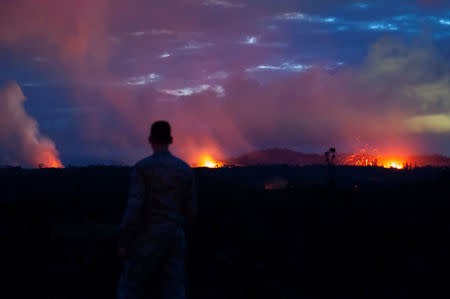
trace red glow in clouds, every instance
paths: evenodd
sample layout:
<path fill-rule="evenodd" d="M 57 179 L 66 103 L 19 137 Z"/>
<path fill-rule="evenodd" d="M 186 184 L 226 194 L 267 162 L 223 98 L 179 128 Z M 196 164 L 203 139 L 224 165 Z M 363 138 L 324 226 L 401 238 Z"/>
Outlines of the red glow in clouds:
<path fill-rule="evenodd" d="M 280 55 L 278 47 L 268 47 L 256 44 L 250 46 L 242 42 L 241 32 L 255 32 L 261 22 L 289 11 L 298 11 L 298 0 L 274 9 L 274 5 L 244 5 L 238 8 L 226 7 L 225 1 L 215 1 L 216 6 L 204 5 L 205 1 L 140 0 L 124 1 L 90 0 L 16 0 L 3 2 L 1 12 L 0 40 L 3 48 L 28 61 L 50 78 L 61 76 L 61 81 L 54 86 L 70 86 L 70 96 L 61 101 L 61 106 L 72 99 L 77 110 L 78 144 L 84 142 L 86 158 L 131 163 L 142 157 L 139 151 L 151 121 L 167 119 L 175 130 L 173 152 L 193 165 L 214 166 L 228 158 L 263 147 L 308 147 L 317 151 L 324 143 L 343 149 L 355 135 L 384 149 L 383 145 L 405 140 L 411 133 L 417 138 L 433 136 L 437 133 L 448 133 L 447 115 L 433 114 L 442 110 L 442 100 L 448 93 L 448 76 L 447 59 L 432 48 L 406 43 L 401 39 L 381 37 L 368 48 L 367 58 L 360 65 L 344 64 L 334 72 L 327 69 L 328 59 L 314 62 L 314 66 L 299 72 L 289 71 L 289 75 L 277 77 L 281 71 L 258 67 L 270 62 L 267 58 Z M 9 88 L 0 95 L 0 134 L 1 164 L 21 164 L 29 166 L 62 167 L 54 142 L 40 135 L 36 121 L 23 108 L 24 95 L 18 86 Z M 375 165 L 398 168 L 409 160 L 405 158 L 387 159 L 391 152 L 383 151 L 383 158 L 364 158 L 354 154 L 347 165 Z M 296 39 L 298 34 L 288 30 L 277 35 L 276 44 Z M 324 47 L 333 46 L 334 36 L 324 37 Z M 423 142 L 424 150 L 441 150 L 438 146 Z M 58 137 L 60 149 L 66 148 L 67 137 Z M 172 56 L 163 65 L 160 54 L 167 52 Z M 160 83 L 151 85 L 149 76 L 160 77 Z M 255 80 L 266 72 L 273 80 Z M 189 47 L 193 42 L 208 45 L 204 47 Z M 419 0 L 424 5 L 443 1 Z M 222 19 L 234 22 L 217 22 L 214 12 Z M 391 155 L 406 157 L 403 150 Z M 155 70 L 147 64 L 154 59 Z M 222 78 L 212 76 L 217 72 L 223 74 Z"/>

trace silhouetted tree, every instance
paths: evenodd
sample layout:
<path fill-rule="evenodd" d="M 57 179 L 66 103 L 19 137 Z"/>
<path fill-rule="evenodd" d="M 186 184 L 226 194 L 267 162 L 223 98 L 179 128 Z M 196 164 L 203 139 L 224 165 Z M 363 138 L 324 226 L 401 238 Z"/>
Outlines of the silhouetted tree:
<path fill-rule="evenodd" d="M 336 155 L 336 149 L 333 147 L 332 147 L 326 152 L 325 153 L 325 157 L 328 165 L 334 165 L 334 160 Z"/>
<path fill-rule="evenodd" d="M 324 153 L 328 165 L 329 179 L 329 185 L 332 187 L 336 186 L 335 185 L 335 167 L 334 162 L 336 155 L 336 150 L 334 147 L 330 147 L 330 149 Z"/>

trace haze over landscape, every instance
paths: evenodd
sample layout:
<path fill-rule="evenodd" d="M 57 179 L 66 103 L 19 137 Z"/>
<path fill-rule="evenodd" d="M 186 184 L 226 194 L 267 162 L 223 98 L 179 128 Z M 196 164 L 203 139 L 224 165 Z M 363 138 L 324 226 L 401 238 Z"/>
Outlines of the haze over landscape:
<path fill-rule="evenodd" d="M 131 164 L 151 152 L 146 140 L 150 124 L 157 119 L 166 119 L 172 123 L 174 139 L 173 152 L 191 163 L 198 162 L 204 154 L 222 160 L 267 148 L 286 148 L 300 152 L 321 154 L 333 145 L 341 153 L 356 153 L 367 146 L 371 151 L 389 156 L 410 156 L 428 154 L 450 155 L 450 51 L 450 4 L 446 1 L 374 1 L 202 0 L 110 1 L 102 0 L 52 1 L 14 0 L 0 3 L 0 85 L 0 165 L 59 166 L 59 158 L 65 165 L 108 164 Z"/>

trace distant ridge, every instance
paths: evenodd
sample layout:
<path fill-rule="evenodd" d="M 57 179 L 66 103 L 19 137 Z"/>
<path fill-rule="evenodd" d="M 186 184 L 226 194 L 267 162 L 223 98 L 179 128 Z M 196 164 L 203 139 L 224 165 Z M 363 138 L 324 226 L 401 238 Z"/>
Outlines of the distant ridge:
<path fill-rule="evenodd" d="M 450 165 L 450 157 L 445 156 L 436 154 L 432 155 L 422 155 L 412 156 L 410 157 L 411 161 L 415 161 L 418 167 L 419 166 L 426 166 L 445 167 L 449 167 Z"/>
<path fill-rule="evenodd" d="M 231 159 L 227 162 L 230 164 L 243 165 L 271 165 L 278 164 L 297 165 L 301 166 L 308 165 L 320 164 L 324 164 L 325 162 L 323 155 L 315 154 L 306 154 L 294 151 L 289 149 L 283 148 L 272 148 L 274 149 L 258 150 L 252 151 L 250 152 Z"/>
<path fill-rule="evenodd" d="M 327 164 L 323 154 L 307 154 L 284 148 L 271 148 L 273 149 L 256 150 L 246 153 L 234 158 L 228 159 L 227 164 L 247 166 L 256 165 L 278 165 L 282 164 L 296 166 L 314 165 Z M 413 163 L 417 166 L 421 167 L 425 166 L 446 167 L 450 166 L 450 158 L 442 155 L 438 155 L 419 155 L 406 157 L 405 160 Z M 348 154 L 337 154 L 336 160 L 336 164 L 343 165 L 343 161 L 345 161 Z"/>

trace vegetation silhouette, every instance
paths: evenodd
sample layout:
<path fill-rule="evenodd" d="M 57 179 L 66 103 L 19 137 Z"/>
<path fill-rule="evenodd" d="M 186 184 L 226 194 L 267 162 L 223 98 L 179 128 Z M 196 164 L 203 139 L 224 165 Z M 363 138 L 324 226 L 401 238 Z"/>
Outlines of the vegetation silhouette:
<path fill-rule="evenodd" d="M 334 188 L 336 184 L 335 181 L 335 166 L 336 150 L 334 147 L 330 147 L 330 149 L 324 153 L 326 161 L 328 166 L 329 183 L 330 188 Z"/>

